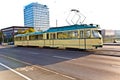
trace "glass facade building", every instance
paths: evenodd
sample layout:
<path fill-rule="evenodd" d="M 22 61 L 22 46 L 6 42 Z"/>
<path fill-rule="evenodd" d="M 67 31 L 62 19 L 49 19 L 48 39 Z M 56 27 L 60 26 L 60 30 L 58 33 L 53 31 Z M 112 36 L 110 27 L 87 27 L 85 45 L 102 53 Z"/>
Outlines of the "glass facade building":
<path fill-rule="evenodd" d="M 49 8 L 45 5 L 44 5 L 37 3 L 32 3 L 30 4 L 25 6 L 24 9 L 24 26 L 28 26 L 36 28 L 35 27 L 37 28 L 38 27 L 44 28 L 48 28 L 49 26 Z"/>
<path fill-rule="evenodd" d="M 7 44 L 12 43 L 14 43 L 14 36 L 18 34 L 22 34 L 19 32 L 24 31 L 30 28 L 34 29 L 33 28 L 33 27 L 19 26 L 12 26 L 10 27 L 9 27 L 1 29 L 2 35 L 2 43 L 9 43 Z"/>

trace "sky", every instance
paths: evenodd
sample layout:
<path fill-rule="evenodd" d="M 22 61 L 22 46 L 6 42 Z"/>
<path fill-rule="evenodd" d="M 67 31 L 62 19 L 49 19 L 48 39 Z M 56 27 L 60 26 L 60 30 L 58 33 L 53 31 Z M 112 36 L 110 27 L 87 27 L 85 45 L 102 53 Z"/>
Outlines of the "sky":
<path fill-rule="evenodd" d="M 66 19 L 70 10 L 73 9 L 77 9 L 86 17 L 86 21 L 85 19 L 84 24 L 98 24 L 103 29 L 107 29 L 120 30 L 120 5 L 119 0 L 0 0 L 0 29 L 12 26 L 24 26 L 24 14 L 23 12 L 24 6 L 29 4 L 33 2 L 37 2 L 41 4 L 47 5 L 49 7 L 50 15 L 50 25 L 51 27 L 55 27 L 56 25 L 56 19 L 58 25 L 56 26 L 64 26 L 69 24 L 66 21 Z"/>

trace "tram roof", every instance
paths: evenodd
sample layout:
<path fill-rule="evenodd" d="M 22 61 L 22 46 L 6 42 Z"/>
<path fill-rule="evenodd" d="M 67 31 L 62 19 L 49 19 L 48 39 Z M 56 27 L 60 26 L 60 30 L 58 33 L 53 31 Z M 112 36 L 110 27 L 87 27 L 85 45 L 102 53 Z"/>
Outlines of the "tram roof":
<path fill-rule="evenodd" d="M 97 28 L 97 26 L 93 25 L 88 25 L 84 24 L 82 25 L 73 25 L 69 26 L 57 27 L 53 27 L 48 29 L 47 31 L 43 32 L 33 32 L 25 34 L 18 34 L 14 37 L 24 36 L 31 35 L 37 35 L 45 33 L 54 32 L 59 32 L 73 30 L 82 29 L 93 28 Z"/>
<path fill-rule="evenodd" d="M 26 36 L 26 34 L 18 34 L 16 35 L 15 36 L 15 37 Z"/>
<path fill-rule="evenodd" d="M 85 24 L 81 25 L 73 25 L 69 26 L 57 27 L 53 27 L 49 29 L 46 31 L 44 32 L 58 32 L 71 30 L 83 29 L 92 28 L 96 28 L 98 27 L 94 25 L 90 25 Z"/>
<path fill-rule="evenodd" d="M 36 35 L 43 34 L 43 32 L 33 32 L 31 33 L 26 34 L 28 35 Z"/>
<path fill-rule="evenodd" d="M 17 37 L 22 36 L 20 37 L 24 36 L 31 35 L 36 35 L 43 34 L 43 32 L 33 32 L 29 33 L 23 34 L 18 34 L 14 37 Z"/>

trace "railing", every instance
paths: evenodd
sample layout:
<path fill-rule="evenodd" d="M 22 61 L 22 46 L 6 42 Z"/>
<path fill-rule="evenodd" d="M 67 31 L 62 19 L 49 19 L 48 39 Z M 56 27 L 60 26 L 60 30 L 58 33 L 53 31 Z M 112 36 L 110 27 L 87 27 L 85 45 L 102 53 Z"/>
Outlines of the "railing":
<path fill-rule="evenodd" d="M 120 44 L 120 38 L 103 38 L 103 43 L 114 43 L 117 42 L 115 43 L 119 42 Z"/>

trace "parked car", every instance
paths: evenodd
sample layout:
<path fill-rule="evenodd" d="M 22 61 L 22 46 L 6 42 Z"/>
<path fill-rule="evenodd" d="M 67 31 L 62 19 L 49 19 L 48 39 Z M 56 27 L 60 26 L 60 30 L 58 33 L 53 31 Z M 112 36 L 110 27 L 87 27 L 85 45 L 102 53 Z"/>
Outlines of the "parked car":
<path fill-rule="evenodd" d="M 8 42 L 8 45 L 14 45 L 14 42 Z"/>

